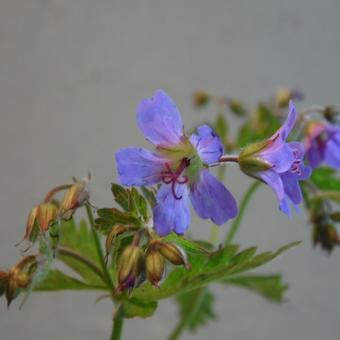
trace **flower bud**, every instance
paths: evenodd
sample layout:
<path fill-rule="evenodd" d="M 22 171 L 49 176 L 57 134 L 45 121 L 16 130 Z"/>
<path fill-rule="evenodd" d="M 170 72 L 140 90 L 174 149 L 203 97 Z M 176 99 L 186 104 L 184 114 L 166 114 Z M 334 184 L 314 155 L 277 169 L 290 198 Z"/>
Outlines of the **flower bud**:
<path fill-rule="evenodd" d="M 178 246 L 172 243 L 166 242 L 159 242 L 158 248 L 160 253 L 161 254 L 170 262 L 175 265 L 183 265 L 188 269 L 190 268 L 190 264 L 188 263 L 186 254 L 183 249 L 182 249 Z"/>
<path fill-rule="evenodd" d="M 158 285 L 162 278 L 164 274 L 165 270 L 165 263 L 164 258 L 158 250 L 154 249 L 149 249 L 146 254 L 145 259 L 145 261 L 146 273 L 148 281 L 153 285 L 157 287 L 159 287 L 159 285 Z"/>
<path fill-rule="evenodd" d="M 118 283 L 119 285 L 117 289 L 119 293 L 125 290 L 133 288 L 138 280 L 143 268 L 143 255 L 142 251 L 138 246 L 134 245 L 128 245 L 124 250 L 120 257 L 118 264 Z"/>
<path fill-rule="evenodd" d="M 116 224 L 118 225 L 115 225 L 107 236 L 105 243 L 105 247 L 106 251 L 105 260 L 107 262 L 109 254 L 110 254 L 112 246 L 114 241 L 117 236 L 122 234 L 130 230 L 131 230 L 131 226 L 124 225 L 120 224 Z"/>
<path fill-rule="evenodd" d="M 31 281 L 31 278 L 34 273 L 37 266 L 37 257 L 32 255 L 30 256 L 24 257 L 21 261 L 14 266 L 7 272 L 0 272 L 0 296 L 5 293 L 8 307 L 9 307 L 14 298 L 19 294 L 21 289 L 27 288 Z"/>
<path fill-rule="evenodd" d="M 192 98 L 192 103 L 195 108 L 199 108 L 203 107 L 207 105 L 211 99 L 210 95 L 206 92 L 202 90 L 197 90 L 199 91 L 194 92 Z"/>
<path fill-rule="evenodd" d="M 50 203 L 42 203 L 32 209 L 30 213 L 27 221 L 25 234 L 24 239 L 34 243 L 40 231 L 45 232 L 50 226 L 56 222 L 57 214 L 57 208 L 54 204 Z"/>
<path fill-rule="evenodd" d="M 279 107 L 283 108 L 288 106 L 290 100 L 302 100 L 303 98 L 303 94 L 299 91 L 296 90 L 283 87 L 277 90 L 275 97 L 275 101 L 278 107 Z"/>
<path fill-rule="evenodd" d="M 337 233 L 337 231 L 334 225 L 330 223 L 329 224 L 321 225 L 314 225 L 313 232 L 313 241 L 314 245 L 320 244 L 321 248 L 329 252 L 329 253 L 332 252 L 333 248 L 340 245 L 340 239 Z"/>
<path fill-rule="evenodd" d="M 86 203 L 90 197 L 89 186 L 90 175 L 87 176 L 89 177 L 85 177 L 80 180 L 76 180 L 74 184 L 68 189 L 60 205 L 59 210 L 59 216 L 63 219 L 67 220 L 72 217 L 76 209 L 80 207 Z"/>

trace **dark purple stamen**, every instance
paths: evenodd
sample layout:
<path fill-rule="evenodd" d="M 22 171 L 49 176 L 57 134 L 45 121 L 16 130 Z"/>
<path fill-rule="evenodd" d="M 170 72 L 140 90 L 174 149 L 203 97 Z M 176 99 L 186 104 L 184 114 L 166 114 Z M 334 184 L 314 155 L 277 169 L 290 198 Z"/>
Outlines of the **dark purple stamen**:
<path fill-rule="evenodd" d="M 182 196 L 177 196 L 175 189 L 176 188 L 176 184 L 184 184 L 188 182 L 189 180 L 188 176 L 183 176 L 182 180 L 180 178 L 183 172 L 190 164 L 190 160 L 186 158 L 183 158 L 181 162 L 176 170 L 177 171 L 173 171 L 168 163 L 165 164 L 166 170 L 162 172 L 161 173 L 162 177 L 162 181 L 167 184 L 171 183 L 172 187 L 172 193 L 175 199 L 179 200 L 182 199 Z"/>

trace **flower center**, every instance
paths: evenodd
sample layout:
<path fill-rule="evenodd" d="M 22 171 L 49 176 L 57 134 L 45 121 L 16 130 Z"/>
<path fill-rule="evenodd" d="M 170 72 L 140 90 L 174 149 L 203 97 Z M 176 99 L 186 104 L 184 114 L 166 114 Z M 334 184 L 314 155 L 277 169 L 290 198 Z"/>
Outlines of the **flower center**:
<path fill-rule="evenodd" d="M 300 167 L 302 162 L 302 160 L 298 159 L 299 160 L 295 160 L 292 165 L 290 170 L 294 173 L 299 174 L 297 175 L 301 175 L 301 171 Z"/>
<path fill-rule="evenodd" d="M 162 171 L 161 174 L 162 178 L 162 182 L 168 184 L 172 183 L 171 184 L 172 193 L 175 199 L 178 200 L 182 199 L 182 196 L 178 196 L 175 189 L 177 184 L 183 184 L 188 183 L 189 179 L 186 175 L 182 176 L 182 175 L 185 170 L 190 164 L 190 160 L 187 158 L 183 158 L 175 171 L 172 170 L 170 165 L 168 164 L 170 163 L 165 163 L 165 166 L 166 170 Z"/>

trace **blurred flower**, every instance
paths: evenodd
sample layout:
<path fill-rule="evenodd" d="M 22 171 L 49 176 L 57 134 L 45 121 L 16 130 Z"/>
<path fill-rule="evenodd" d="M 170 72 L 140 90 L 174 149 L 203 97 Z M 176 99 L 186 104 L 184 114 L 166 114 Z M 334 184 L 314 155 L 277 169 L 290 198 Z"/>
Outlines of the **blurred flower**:
<path fill-rule="evenodd" d="M 90 196 L 89 186 L 89 182 L 91 177 L 89 173 L 88 177 L 85 177 L 79 180 L 75 180 L 75 182 L 67 191 L 60 205 L 59 210 L 59 216 L 63 219 L 67 220 L 72 217 L 76 209 L 84 205 L 88 200 Z"/>
<path fill-rule="evenodd" d="M 324 163 L 331 167 L 336 169 L 340 169 L 340 129 L 339 127 L 321 122 L 314 122 L 316 121 L 308 123 L 305 130 L 305 138 L 304 142 L 306 151 L 306 156 L 310 164 L 313 168 L 317 167 L 321 164 Z"/>
<path fill-rule="evenodd" d="M 184 133 L 182 120 L 179 112 L 174 102 L 163 90 L 157 90 L 152 98 L 141 101 L 137 109 L 137 119 L 139 127 L 145 137 L 156 146 L 155 152 L 135 147 L 123 148 L 116 153 L 116 160 L 120 183 L 129 186 L 137 186 L 152 185 L 162 183 L 157 195 L 157 203 L 153 209 L 155 229 L 159 235 L 165 235 L 173 231 L 182 235 L 188 227 L 190 220 L 189 199 L 200 218 L 210 219 L 219 226 L 237 215 L 237 208 L 235 199 L 222 183 L 215 178 L 207 169 L 208 165 L 217 162 L 223 154 L 223 146 L 219 138 L 208 125 L 199 126 L 197 133 L 188 138 Z"/>
<path fill-rule="evenodd" d="M 340 239 L 337 233 L 337 231 L 335 227 L 332 223 L 329 223 L 325 224 L 314 224 L 313 229 L 313 239 L 314 245 L 320 244 L 321 248 L 329 252 L 330 253 L 333 249 L 335 246 L 339 246 L 340 244 Z"/>
<path fill-rule="evenodd" d="M 290 217 L 289 199 L 296 207 L 302 200 L 302 194 L 298 181 L 307 179 L 311 173 L 311 169 L 303 164 L 304 148 L 303 143 L 295 142 L 285 142 L 288 136 L 295 124 L 297 117 L 297 113 L 292 102 L 290 102 L 288 116 L 286 120 L 279 130 L 271 137 L 267 140 L 249 145 L 242 150 L 239 157 L 239 164 L 242 171 L 251 176 L 262 181 L 271 187 L 279 200 L 279 209 Z"/>
<path fill-rule="evenodd" d="M 211 99 L 211 96 L 206 92 L 202 90 L 198 90 L 192 94 L 192 103 L 195 108 L 199 108 L 203 107 L 209 103 Z"/>
<path fill-rule="evenodd" d="M 8 272 L 0 271 L 0 296 L 4 294 L 6 295 L 7 303 L 8 308 L 15 297 L 16 298 L 19 294 L 21 289 L 27 288 L 31 281 L 32 276 L 37 268 L 37 257 L 32 255 L 25 257 L 18 263 L 14 266 L 10 268 Z"/>
<path fill-rule="evenodd" d="M 290 100 L 302 100 L 304 96 L 303 95 L 301 92 L 296 90 L 284 87 L 280 87 L 276 92 L 275 97 L 275 101 L 277 105 L 278 106 L 282 108 L 283 107 L 287 107 L 289 104 Z"/>

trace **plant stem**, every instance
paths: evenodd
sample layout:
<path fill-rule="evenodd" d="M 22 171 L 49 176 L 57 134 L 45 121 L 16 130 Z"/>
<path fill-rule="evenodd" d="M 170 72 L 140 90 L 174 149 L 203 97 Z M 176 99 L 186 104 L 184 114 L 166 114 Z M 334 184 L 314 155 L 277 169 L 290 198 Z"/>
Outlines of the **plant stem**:
<path fill-rule="evenodd" d="M 225 246 L 229 245 L 233 240 L 239 228 L 243 218 L 245 211 L 252 196 L 261 183 L 257 181 L 253 183 L 252 183 L 247 190 L 244 195 L 241 201 L 238 215 L 234 221 L 229 231 L 225 240 Z"/>
<path fill-rule="evenodd" d="M 97 252 L 102 269 L 103 272 L 106 279 L 106 281 L 112 291 L 114 291 L 114 284 L 111 276 L 107 268 L 105 261 L 105 259 L 100 241 L 99 236 L 96 230 L 95 231 L 95 226 L 94 219 L 91 206 L 87 203 L 85 206 L 88 217 L 90 223 L 92 234 L 94 239 Z"/>
<path fill-rule="evenodd" d="M 59 252 L 57 253 L 63 256 L 67 256 L 72 258 L 84 264 L 96 274 L 106 283 L 106 278 L 103 273 L 101 269 L 93 262 L 89 259 L 74 251 L 68 248 L 64 247 L 58 247 L 57 251 Z"/>
<path fill-rule="evenodd" d="M 57 192 L 68 189 L 73 186 L 71 185 L 73 184 L 67 184 L 65 185 L 61 185 L 54 188 L 47 193 L 44 199 L 44 202 L 47 203 L 50 201 Z"/>
<path fill-rule="evenodd" d="M 119 340 L 121 339 L 124 322 L 123 310 L 122 305 L 118 308 L 118 309 L 113 318 L 113 323 L 112 327 L 111 340 Z"/>

